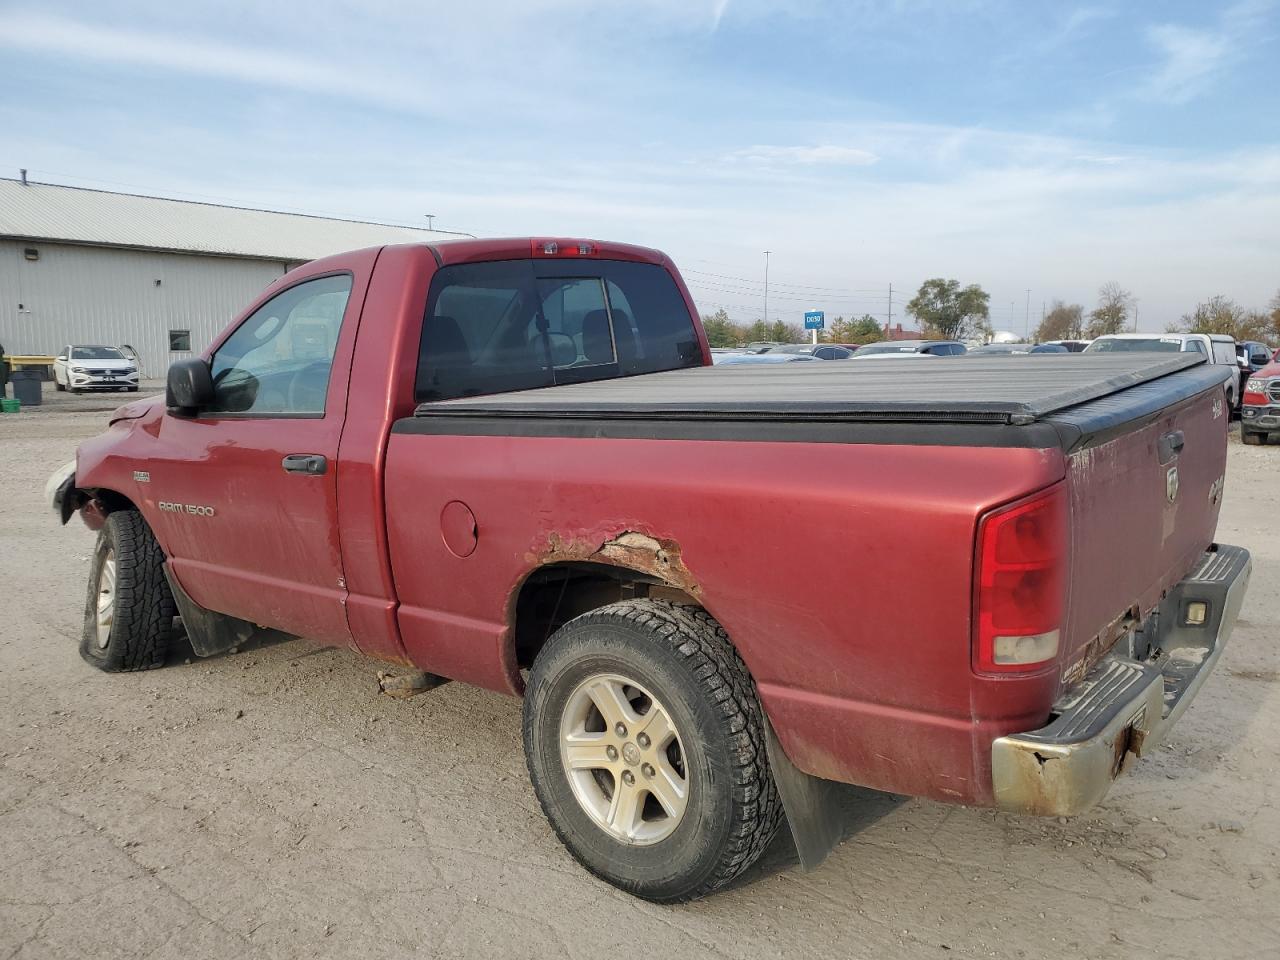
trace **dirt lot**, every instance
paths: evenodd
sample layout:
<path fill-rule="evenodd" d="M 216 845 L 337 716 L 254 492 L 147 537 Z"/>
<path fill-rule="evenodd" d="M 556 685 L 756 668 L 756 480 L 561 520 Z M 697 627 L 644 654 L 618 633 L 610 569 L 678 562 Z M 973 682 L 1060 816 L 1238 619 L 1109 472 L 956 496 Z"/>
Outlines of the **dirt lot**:
<path fill-rule="evenodd" d="M 1276 625 L 1280 599 L 1280 448 L 1232 445 L 1220 538 L 1252 549 L 1256 571 L 1241 623 L 1214 678 L 1156 757 L 1138 765 L 1091 815 L 1071 822 L 1041 821 L 848 789 L 846 840 L 819 871 L 803 875 L 785 838 L 744 882 L 707 901 L 670 909 L 635 901 L 588 876 L 560 847 L 540 814 L 523 770 L 516 701 L 454 684 L 406 702 L 378 695 L 374 665 L 345 650 L 283 644 L 138 675 L 104 676 L 81 662 L 76 650 L 92 534 L 76 521 L 60 530 L 42 501 L 42 483 L 122 398 L 62 397 L 41 409 L 0 419 L 0 957 L 363 957 L 611 957 L 620 945 L 629 957 L 1151 957 L 1280 957 L 1280 656 Z"/>

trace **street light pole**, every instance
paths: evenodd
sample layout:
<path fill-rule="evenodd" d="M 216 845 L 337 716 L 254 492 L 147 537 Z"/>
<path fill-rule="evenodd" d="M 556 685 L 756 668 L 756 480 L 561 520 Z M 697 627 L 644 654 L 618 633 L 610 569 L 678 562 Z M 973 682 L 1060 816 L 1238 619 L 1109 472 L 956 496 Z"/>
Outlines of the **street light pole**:
<path fill-rule="evenodd" d="M 770 250 L 764 251 L 765 259 L 764 290 L 764 322 L 767 327 L 768 321 L 768 285 L 769 263 Z"/>

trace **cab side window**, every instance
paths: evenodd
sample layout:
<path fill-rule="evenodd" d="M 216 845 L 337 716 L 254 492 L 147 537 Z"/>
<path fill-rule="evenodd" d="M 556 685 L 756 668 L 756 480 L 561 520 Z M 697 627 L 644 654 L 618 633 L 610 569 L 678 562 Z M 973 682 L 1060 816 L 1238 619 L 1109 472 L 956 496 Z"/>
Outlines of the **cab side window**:
<path fill-rule="evenodd" d="M 307 280 L 278 294 L 247 318 L 218 349 L 211 360 L 215 399 L 208 412 L 248 416 L 283 417 L 322 417 L 333 358 L 352 284 L 352 276 L 344 274 Z"/>

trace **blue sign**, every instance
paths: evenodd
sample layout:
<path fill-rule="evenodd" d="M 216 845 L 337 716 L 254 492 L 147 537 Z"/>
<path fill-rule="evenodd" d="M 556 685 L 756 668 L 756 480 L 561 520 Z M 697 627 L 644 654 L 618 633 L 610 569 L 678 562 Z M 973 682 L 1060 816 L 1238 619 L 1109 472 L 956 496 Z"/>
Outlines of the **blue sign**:
<path fill-rule="evenodd" d="M 823 311 L 807 311 L 804 316 L 804 328 L 807 330 L 819 330 L 824 329 L 825 323 L 825 315 Z"/>

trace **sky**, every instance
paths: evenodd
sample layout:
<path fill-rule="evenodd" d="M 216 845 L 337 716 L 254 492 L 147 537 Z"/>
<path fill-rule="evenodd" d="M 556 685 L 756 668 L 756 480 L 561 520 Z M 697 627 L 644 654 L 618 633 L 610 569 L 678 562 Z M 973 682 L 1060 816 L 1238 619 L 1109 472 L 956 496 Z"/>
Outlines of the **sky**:
<path fill-rule="evenodd" d="M 1022 332 L 1055 297 L 1093 307 L 1100 284 L 1117 281 L 1137 297 L 1139 327 L 1157 331 L 1215 293 L 1261 308 L 1280 290 L 1280 0 L 1078 3 L 1035 0 L 684 0 L 473 0 L 467 3 L 411 0 L 230 0 L 216 5 L 155 0 L 0 2 L 0 175 L 125 191 L 420 225 L 484 235 L 562 235 L 636 242 L 671 253 L 702 310 L 748 322 L 761 317 L 767 249 L 770 318 L 799 322 L 806 308 L 903 320 L 902 306 L 924 279 L 941 275 L 988 290 L 993 327 Z"/>

